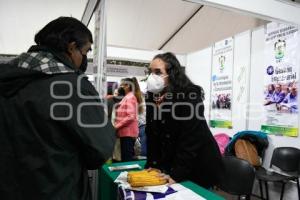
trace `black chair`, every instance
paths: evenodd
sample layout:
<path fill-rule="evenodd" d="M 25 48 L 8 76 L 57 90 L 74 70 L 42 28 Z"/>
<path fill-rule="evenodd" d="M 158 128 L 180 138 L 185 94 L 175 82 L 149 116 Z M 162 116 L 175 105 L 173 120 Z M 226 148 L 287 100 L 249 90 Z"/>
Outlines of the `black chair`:
<path fill-rule="evenodd" d="M 280 200 L 282 200 L 284 195 L 285 185 L 288 181 L 293 180 L 297 182 L 298 193 L 299 199 L 300 200 L 299 178 L 300 166 L 300 150 L 296 148 L 292 147 L 279 147 L 274 149 L 273 154 L 271 159 L 270 168 L 274 166 L 278 168 L 283 172 L 288 173 L 294 173 L 290 175 L 284 175 L 274 171 L 269 171 L 262 167 L 259 168 L 256 172 L 256 178 L 258 179 L 260 188 L 261 199 L 265 199 L 264 197 L 262 183 L 263 181 L 265 185 L 266 195 L 266 199 L 268 200 L 269 198 L 268 186 L 268 182 L 279 182 L 282 184 Z"/>
<path fill-rule="evenodd" d="M 238 195 L 238 200 L 242 196 L 246 196 L 246 199 L 249 200 L 251 195 L 254 181 L 255 177 L 255 170 L 254 168 L 248 161 L 240 159 L 236 157 L 232 156 L 225 156 L 224 158 L 223 156 L 224 171 L 219 184 L 218 187 L 222 190 L 233 195 Z"/>

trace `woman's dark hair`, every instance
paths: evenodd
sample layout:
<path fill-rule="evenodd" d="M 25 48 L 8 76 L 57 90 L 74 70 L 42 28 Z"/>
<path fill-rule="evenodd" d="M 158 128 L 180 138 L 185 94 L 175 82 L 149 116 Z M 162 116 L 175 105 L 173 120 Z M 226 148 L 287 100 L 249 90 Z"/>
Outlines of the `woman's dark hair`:
<path fill-rule="evenodd" d="M 125 82 L 124 83 L 129 85 L 129 87 L 130 91 L 134 92 L 135 97 L 136 97 L 139 107 L 138 110 L 140 115 L 143 111 L 143 106 L 141 104 L 143 103 L 142 94 L 137 80 L 136 77 L 131 77 L 133 78 L 125 78 L 121 80 L 121 82 Z M 133 90 L 134 88 L 134 91 Z"/>
<path fill-rule="evenodd" d="M 192 83 L 183 70 L 178 60 L 174 54 L 170 52 L 165 53 L 156 55 L 153 59 L 158 59 L 162 60 L 165 64 L 169 80 L 169 86 L 171 91 L 178 91 L 180 92 L 185 90 L 187 86 L 191 85 Z"/>
<path fill-rule="evenodd" d="M 79 49 L 83 47 L 87 42 L 93 42 L 92 35 L 88 28 L 84 24 L 78 20 L 74 18 L 70 17 L 59 17 L 49 23 L 36 34 L 34 39 L 37 45 L 42 45 L 57 51 L 62 52 L 67 52 L 68 44 L 74 41 Z"/>
<path fill-rule="evenodd" d="M 178 60 L 174 54 L 170 52 L 165 53 L 156 55 L 153 59 L 158 59 L 162 60 L 165 64 L 169 80 L 169 86 L 168 86 L 170 91 L 175 93 L 182 92 L 186 91 L 186 88 L 191 85 L 194 85 L 190 79 L 188 78 L 180 64 Z M 204 99 L 204 93 L 203 89 L 199 85 L 199 87 L 201 91 L 201 97 L 203 101 Z"/>

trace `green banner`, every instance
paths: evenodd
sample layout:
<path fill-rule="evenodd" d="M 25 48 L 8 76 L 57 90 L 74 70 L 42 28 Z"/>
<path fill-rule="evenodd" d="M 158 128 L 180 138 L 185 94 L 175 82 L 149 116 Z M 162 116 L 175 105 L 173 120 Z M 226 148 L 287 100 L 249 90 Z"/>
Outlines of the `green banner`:
<path fill-rule="evenodd" d="M 230 121 L 212 120 L 210 120 L 210 126 L 213 128 L 225 128 L 232 129 L 232 122 Z"/>
<path fill-rule="evenodd" d="M 297 137 L 298 135 L 298 128 L 290 127 L 278 126 L 262 125 L 261 127 L 261 131 L 267 133 L 267 134 L 280 135 L 288 136 L 293 137 Z"/>

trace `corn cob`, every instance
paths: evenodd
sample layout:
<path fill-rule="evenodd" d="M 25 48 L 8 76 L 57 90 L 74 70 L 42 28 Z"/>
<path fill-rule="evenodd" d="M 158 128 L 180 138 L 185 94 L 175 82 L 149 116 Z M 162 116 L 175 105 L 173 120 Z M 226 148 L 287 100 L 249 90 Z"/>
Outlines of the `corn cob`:
<path fill-rule="evenodd" d="M 154 170 L 146 171 L 148 170 L 141 170 L 143 171 L 138 171 L 128 172 L 128 181 L 132 187 L 137 187 L 150 186 L 161 185 L 166 183 L 166 180 L 158 176 L 159 174 L 159 172 Z"/>

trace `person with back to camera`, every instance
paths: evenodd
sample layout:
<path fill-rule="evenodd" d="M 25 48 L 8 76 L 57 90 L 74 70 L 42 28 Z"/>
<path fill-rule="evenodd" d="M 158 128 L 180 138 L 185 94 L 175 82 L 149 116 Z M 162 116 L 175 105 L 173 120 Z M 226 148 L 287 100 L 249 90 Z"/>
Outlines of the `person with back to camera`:
<path fill-rule="evenodd" d="M 139 105 L 143 107 L 143 112 L 139 113 L 138 118 L 139 133 L 140 147 L 140 156 L 144 157 L 145 159 L 146 155 L 146 150 L 147 152 L 146 143 L 146 136 L 145 132 L 146 120 L 146 105 L 144 95 L 145 97 L 145 93 L 141 92 L 142 99 L 142 103 Z"/>
<path fill-rule="evenodd" d="M 204 97 L 204 93 L 202 88 L 193 84 L 184 73 L 175 55 L 171 53 L 164 53 L 155 56 L 150 65 L 150 74 L 147 80 L 147 97 L 146 124 L 147 146 L 147 159 L 146 168 L 155 168 L 161 171 L 161 176 L 167 180 L 170 184 L 187 180 L 192 181 L 206 188 L 209 188 L 217 184 L 223 168 L 220 152 L 218 146 L 209 129 L 204 116 L 204 108 L 203 103 Z"/>
<path fill-rule="evenodd" d="M 115 138 L 115 132 L 105 113 L 97 92 L 84 74 L 87 67 L 87 53 L 91 50 L 92 35 L 86 26 L 76 19 L 71 17 L 60 17 L 50 22 L 35 35 L 35 41 L 37 45 L 31 47 L 27 52 L 22 54 L 9 63 L 1 65 L 0 84 L 0 139 L 1 143 L 0 160 L 0 188 L 1 200 L 88 200 L 92 199 L 88 173 L 89 169 L 98 169 L 112 154 Z"/>
<path fill-rule="evenodd" d="M 116 111 L 119 105 L 119 104 L 125 95 L 125 92 L 123 88 L 120 87 L 114 90 L 114 92 L 113 97 L 107 101 L 108 105 L 108 117 L 112 124 L 115 125 Z M 121 154 L 120 139 L 118 136 L 115 143 L 115 145 L 112 160 L 113 162 L 117 162 L 121 161 Z"/>

